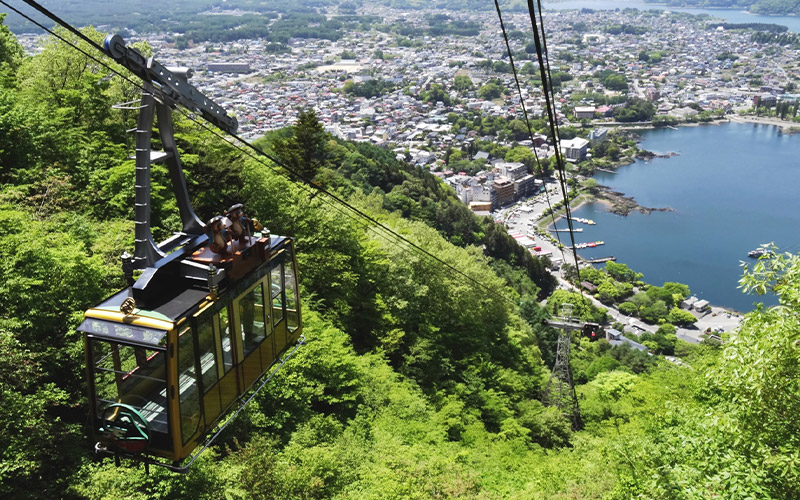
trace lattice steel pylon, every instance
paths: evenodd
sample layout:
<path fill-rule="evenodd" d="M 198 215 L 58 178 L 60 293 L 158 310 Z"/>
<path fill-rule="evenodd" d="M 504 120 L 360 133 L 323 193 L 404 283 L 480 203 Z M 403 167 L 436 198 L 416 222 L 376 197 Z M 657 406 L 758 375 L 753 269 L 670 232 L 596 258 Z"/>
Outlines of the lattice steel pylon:
<path fill-rule="evenodd" d="M 572 304 L 563 304 L 560 321 L 552 322 L 554 326 L 558 326 L 560 331 L 558 339 L 556 358 L 551 375 L 546 386 L 543 399 L 544 405 L 557 407 L 565 417 L 570 419 L 572 423 L 572 429 L 576 431 L 583 428 L 579 405 L 574 387 L 570 362 L 570 347 L 571 339 L 569 331 L 581 328 L 576 322 L 573 329 L 571 316 L 572 310 Z"/>

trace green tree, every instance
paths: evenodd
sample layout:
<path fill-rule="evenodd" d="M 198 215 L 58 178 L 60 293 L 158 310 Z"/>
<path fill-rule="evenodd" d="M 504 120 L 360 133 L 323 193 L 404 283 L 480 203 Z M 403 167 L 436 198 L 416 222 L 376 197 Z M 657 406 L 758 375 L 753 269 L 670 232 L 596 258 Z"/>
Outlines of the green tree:
<path fill-rule="evenodd" d="M 521 141 L 526 139 L 530 137 L 527 126 L 524 121 L 517 119 L 513 119 L 508 122 L 507 129 L 513 139 L 517 141 Z"/>
<path fill-rule="evenodd" d="M 667 290 L 673 297 L 675 301 L 672 303 L 679 304 L 683 300 L 690 296 L 690 291 L 689 286 L 681 283 L 671 282 L 665 282 L 662 287 Z"/>
<path fill-rule="evenodd" d="M 569 303 L 573 305 L 573 316 L 577 319 L 599 323 L 604 323 L 608 312 L 604 309 L 596 307 L 592 302 L 581 294 L 560 289 L 558 289 L 551 294 L 547 301 L 547 309 L 552 315 L 557 316 L 561 313 L 561 305 L 565 303 Z"/>
<path fill-rule="evenodd" d="M 685 326 L 693 324 L 697 321 L 697 318 L 690 312 L 676 307 L 671 309 L 666 318 L 668 322 L 676 325 Z"/>
<path fill-rule="evenodd" d="M 624 75 L 617 73 L 612 73 L 602 79 L 601 83 L 607 88 L 611 90 L 615 90 L 622 91 L 628 89 L 628 84 L 626 79 Z"/>
<path fill-rule="evenodd" d="M 521 69 L 521 73 L 529 75 L 533 75 L 537 74 L 538 70 L 537 66 L 530 62 L 526 62 Z"/>
<path fill-rule="evenodd" d="M 596 296 L 599 300 L 605 304 L 612 304 L 616 301 L 619 296 L 619 292 L 611 280 L 607 280 L 609 281 L 605 281 L 598 286 Z"/>
<path fill-rule="evenodd" d="M 0 181 L 4 184 L 11 182 L 18 184 L 26 184 L 35 180 L 36 172 L 35 168 L 36 162 L 36 145 L 33 131 L 27 125 L 27 117 L 24 108 L 17 105 L 14 93 L 0 87 Z"/>
<path fill-rule="evenodd" d="M 734 431 L 742 440 L 734 440 L 734 446 L 743 453 L 759 458 L 752 462 L 760 472 L 758 484 L 766 490 L 764 497 L 791 498 L 800 496 L 800 470 L 797 466 L 800 443 L 794 416 L 800 414 L 800 387 L 796 382 L 800 377 L 800 351 L 798 347 L 800 315 L 800 255 L 776 254 L 751 266 L 745 266 L 745 273 L 740 283 L 746 292 L 763 294 L 772 289 L 778 296 L 779 306 L 767 308 L 760 307 L 748 314 L 741 327 L 731 334 L 717 368 L 712 371 L 712 382 L 722 392 Z"/>
<path fill-rule="evenodd" d="M 113 79 L 105 66 L 53 37 L 44 39 L 40 53 L 23 61 L 18 72 L 18 106 L 23 110 L 35 143 L 38 168 L 24 173 L 32 178 L 35 190 L 46 194 L 48 209 L 88 203 L 92 195 L 85 188 L 89 182 L 92 172 L 116 165 L 124 159 L 125 151 L 123 146 L 125 134 L 116 116 L 112 119 L 109 93 Z M 58 35 L 90 53 L 93 49 L 75 35 L 63 29 L 55 29 Z M 100 42 L 104 36 L 92 28 L 84 28 L 83 33 L 91 39 Z M 63 186 L 63 190 L 50 189 L 51 186 Z"/>
<path fill-rule="evenodd" d="M 652 120 L 655 115 L 656 109 L 654 105 L 650 102 L 642 99 L 632 98 L 627 103 L 624 108 L 614 108 L 614 118 L 618 121 L 624 122 L 639 121 L 645 121 Z"/>
<path fill-rule="evenodd" d="M 638 376 L 622 371 L 609 371 L 611 372 L 600 373 L 590 385 L 597 389 L 599 394 L 600 398 L 610 402 L 618 400 L 630 390 Z"/>
<path fill-rule="evenodd" d="M 522 146 L 518 146 L 509 150 L 506 154 L 504 160 L 508 162 L 519 162 L 524 164 L 530 171 L 534 171 L 536 164 L 536 158 L 535 156 L 529 147 Z"/>
<path fill-rule="evenodd" d="M 621 313 L 628 315 L 635 315 L 639 309 L 634 303 L 626 301 L 621 304 L 618 308 Z"/>
<path fill-rule="evenodd" d="M 656 330 L 656 335 L 674 335 L 676 332 L 676 328 L 673 324 L 669 323 L 664 323 L 658 326 L 660 327 Z"/>
<path fill-rule="evenodd" d="M 598 285 L 604 282 L 608 281 L 608 276 L 604 272 L 600 270 L 590 266 L 580 271 L 580 277 L 582 281 L 587 281 L 593 284 Z"/>
<path fill-rule="evenodd" d="M 605 263 L 605 270 L 608 275 L 619 281 L 630 282 L 640 281 L 643 277 L 642 273 L 637 273 L 629 268 L 626 264 L 613 262 L 612 260 Z"/>
<path fill-rule="evenodd" d="M 462 160 L 463 158 L 463 152 L 460 150 L 455 150 L 450 153 L 448 157 L 448 163 L 456 162 Z"/>
<path fill-rule="evenodd" d="M 669 289 L 652 285 L 647 287 L 646 294 L 654 301 L 660 300 L 664 302 L 668 307 L 672 307 L 675 303 L 675 297 L 670 289 Z"/>
<path fill-rule="evenodd" d="M 7 13 L 0 13 L 0 88 L 9 86 L 13 80 L 16 71 L 23 57 L 23 50 L 16 37 L 3 23 Z"/>
<path fill-rule="evenodd" d="M 668 312 L 667 306 L 663 300 L 657 300 L 651 304 L 644 307 L 640 310 L 639 316 L 644 320 L 651 323 L 658 323 L 662 319 L 666 319 Z"/>
<path fill-rule="evenodd" d="M 472 90 L 474 87 L 472 80 L 466 75 L 456 75 L 454 78 L 454 87 L 460 92 L 466 92 Z"/>
<path fill-rule="evenodd" d="M 621 364 L 618 360 L 608 355 L 604 355 L 595 359 L 588 367 L 585 371 L 586 376 L 588 381 L 592 381 L 597 375 L 603 372 L 615 371 Z"/>
<path fill-rule="evenodd" d="M 106 255 L 101 238 L 108 237 L 101 227 L 80 216 L 65 214 L 43 220 L 3 205 L 0 209 L 0 301 L 3 305 L 3 313 L 0 317 L 0 424 L 4 430 L 0 434 L 0 468 L 3 472 L 3 480 L 0 484 L 0 497 L 37 498 L 60 496 L 64 491 L 65 479 L 74 465 L 82 443 L 81 425 L 85 417 L 81 404 L 85 400 L 82 376 L 83 352 L 79 334 L 74 330 L 81 318 L 80 312 L 102 298 L 107 292 L 105 285 L 110 281 L 105 264 Z M 121 230 L 118 225 L 109 225 L 106 229 Z"/>
<path fill-rule="evenodd" d="M 485 84 L 479 88 L 478 92 L 479 98 L 486 100 L 490 100 L 498 98 L 501 96 L 502 91 L 501 87 L 497 84 L 493 82 L 488 82 L 490 83 Z"/>
<path fill-rule="evenodd" d="M 444 105 L 448 106 L 452 103 L 449 95 L 444 87 L 440 84 L 433 84 L 429 90 L 422 93 L 423 101 L 430 103 L 442 102 Z"/>
<path fill-rule="evenodd" d="M 273 146 L 276 153 L 290 169 L 301 174 L 308 179 L 313 179 L 327 158 L 327 135 L 314 110 L 310 109 L 299 112 L 297 121 L 293 127 L 293 135 L 288 139 L 276 141 Z"/>

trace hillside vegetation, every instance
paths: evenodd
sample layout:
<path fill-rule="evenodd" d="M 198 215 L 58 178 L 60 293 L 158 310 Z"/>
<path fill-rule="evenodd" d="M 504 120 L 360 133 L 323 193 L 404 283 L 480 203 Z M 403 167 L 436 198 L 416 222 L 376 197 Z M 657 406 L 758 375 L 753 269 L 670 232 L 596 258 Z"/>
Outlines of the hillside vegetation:
<path fill-rule="evenodd" d="M 586 320 L 604 315 L 581 297 L 556 288 L 543 262 L 530 256 L 491 220 L 476 218 L 438 180 L 373 146 L 336 141 L 323 133 L 311 112 L 303 113 L 297 125 L 258 142 L 291 164 L 308 168 L 315 181 L 481 284 L 477 284 L 346 214 L 325 197 L 287 179 L 275 165 L 245 157 L 230 145 L 176 112 L 176 131 L 195 208 L 204 220 L 239 200 L 272 232 L 296 238 L 307 342 L 185 476 L 98 460 L 88 439 L 82 341 L 75 329 L 84 310 L 123 286 L 118 257 L 133 244 L 133 162 L 125 159 L 132 148 L 124 132 L 136 118 L 111 109 L 112 104 L 137 98 L 137 90 L 74 50 L 49 39 L 40 55 L 25 58 L 11 33 L 0 26 L 0 498 L 207 499 L 564 498 L 628 499 L 633 498 L 800 498 L 800 441 L 796 417 L 800 412 L 800 259 L 790 255 L 762 261 L 743 279 L 747 288 L 760 292 L 773 287 L 781 298 L 781 307 L 755 310 L 723 346 L 677 346 L 690 369 L 601 341 L 573 340 L 573 370 L 582 375 L 578 393 L 586 429 L 574 433 L 563 415 L 539 403 L 553 361 L 556 332 L 542 326 L 549 311 L 539 303 L 549 296 L 549 309 L 569 300 Z M 178 219 L 165 170 L 153 171 L 153 223 L 157 239 L 168 235 Z M 103 34 L 86 30 L 97 41 Z"/>

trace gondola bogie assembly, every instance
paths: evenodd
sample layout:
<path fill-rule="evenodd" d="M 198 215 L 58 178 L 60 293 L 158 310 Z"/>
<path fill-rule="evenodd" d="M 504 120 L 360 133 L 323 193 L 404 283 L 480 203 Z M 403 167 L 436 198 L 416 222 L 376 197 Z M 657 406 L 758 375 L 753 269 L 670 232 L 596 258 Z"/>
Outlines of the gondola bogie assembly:
<path fill-rule="evenodd" d="M 143 92 L 136 132 L 136 232 L 134 256 L 123 255 L 123 271 L 130 285 L 87 311 L 78 330 L 83 332 L 91 427 L 97 450 L 185 471 L 184 461 L 209 439 L 210 434 L 302 336 L 302 327 L 293 241 L 286 237 L 273 235 L 245 217 L 241 205 L 231 207 L 221 216 L 204 225 L 192 210 L 172 129 L 171 108 L 177 105 L 188 106 L 227 131 L 235 130 L 236 120 L 186 82 L 189 72 L 170 70 L 125 45 L 118 35 L 105 40 L 108 53 L 143 79 Z M 162 161 L 167 162 L 182 221 L 182 230 L 164 242 L 155 244 L 150 231 L 150 165 Z M 152 151 L 150 143 L 155 115 L 164 151 Z M 133 270 L 141 269 L 139 279 L 133 280 Z"/>

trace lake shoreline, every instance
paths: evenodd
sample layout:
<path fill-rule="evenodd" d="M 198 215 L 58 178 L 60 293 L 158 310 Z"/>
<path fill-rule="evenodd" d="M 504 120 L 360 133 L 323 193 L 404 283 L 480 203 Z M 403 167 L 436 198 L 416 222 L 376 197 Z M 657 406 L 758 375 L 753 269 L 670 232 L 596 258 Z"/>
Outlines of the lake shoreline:
<path fill-rule="evenodd" d="M 695 16 L 706 15 L 730 24 L 765 23 L 786 26 L 791 33 L 800 33 L 800 15 L 789 13 L 779 15 L 759 14 L 740 8 L 678 6 L 672 6 L 660 2 L 652 3 L 641 0 L 594 0 L 590 1 L 572 0 L 549 0 L 544 5 L 545 9 L 554 11 L 563 10 L 579 10 L 583 8 L 595 10 L 613 10 L 630 8 L 644 11 L 651 10 L 658 10 L 676 13 L 687 13 Z"/>
<path fill-rule="evenodd" d="M 637 160 L 637 167 L 609 172 L 596 172 L 595 181 L 609 187 L 610 197 L 596 195 L 600 188 L 593 186 L 570 204 L 573 217 L 591 219 L 598 223 L 585 228 L 577 241 L 604 240 L 606 244 L 603 250 L 581 250 L 581 255 L 587 259 L 611 255 L 645 275 L 648 282 L 659 284 L 663 281 L 685 282 L 701 298 L 735 311 L 750 311 L 755 301 L 770 306 L 777 302 L 774 296 L 754 297 L 741 295 L 737 287 L 742 271 L 740 261 L 750 262 L 746 253 L 766 241 L 775 241 L 782 248 L 795 251 L 800 245 L 800 238 L 788 231 L 800 210 L 800 203 L 791 187 L 800 176 L 795 160 L 800 148 L 797 136 L 783 134 L 764 120 L 743 119 L 720 123 L 716 126 L 687 129 L 679 127 L 643 132 L 641 148 L 658 152 L 677 151 L 680 155 L 665 159 L 653 159 L 651 166 Z M 774 159 L 768 163 L 771 174 L 753 178 L 749 165 L 757 164 L 765 154 Z M 615 217 L 614 202 L 626 198 L 636 211 L 625 210 L 629 217 Z M 671 207 L 674 212 L 641 217 L 637 207 Z M 774 201 L 771 206 L 758 201 L 766 191 Z M 777 176 L 786 180 L 777 187 L 769 179 Z M 790 210 L 779 212 L 769 207 L 779 205 Z"/>

